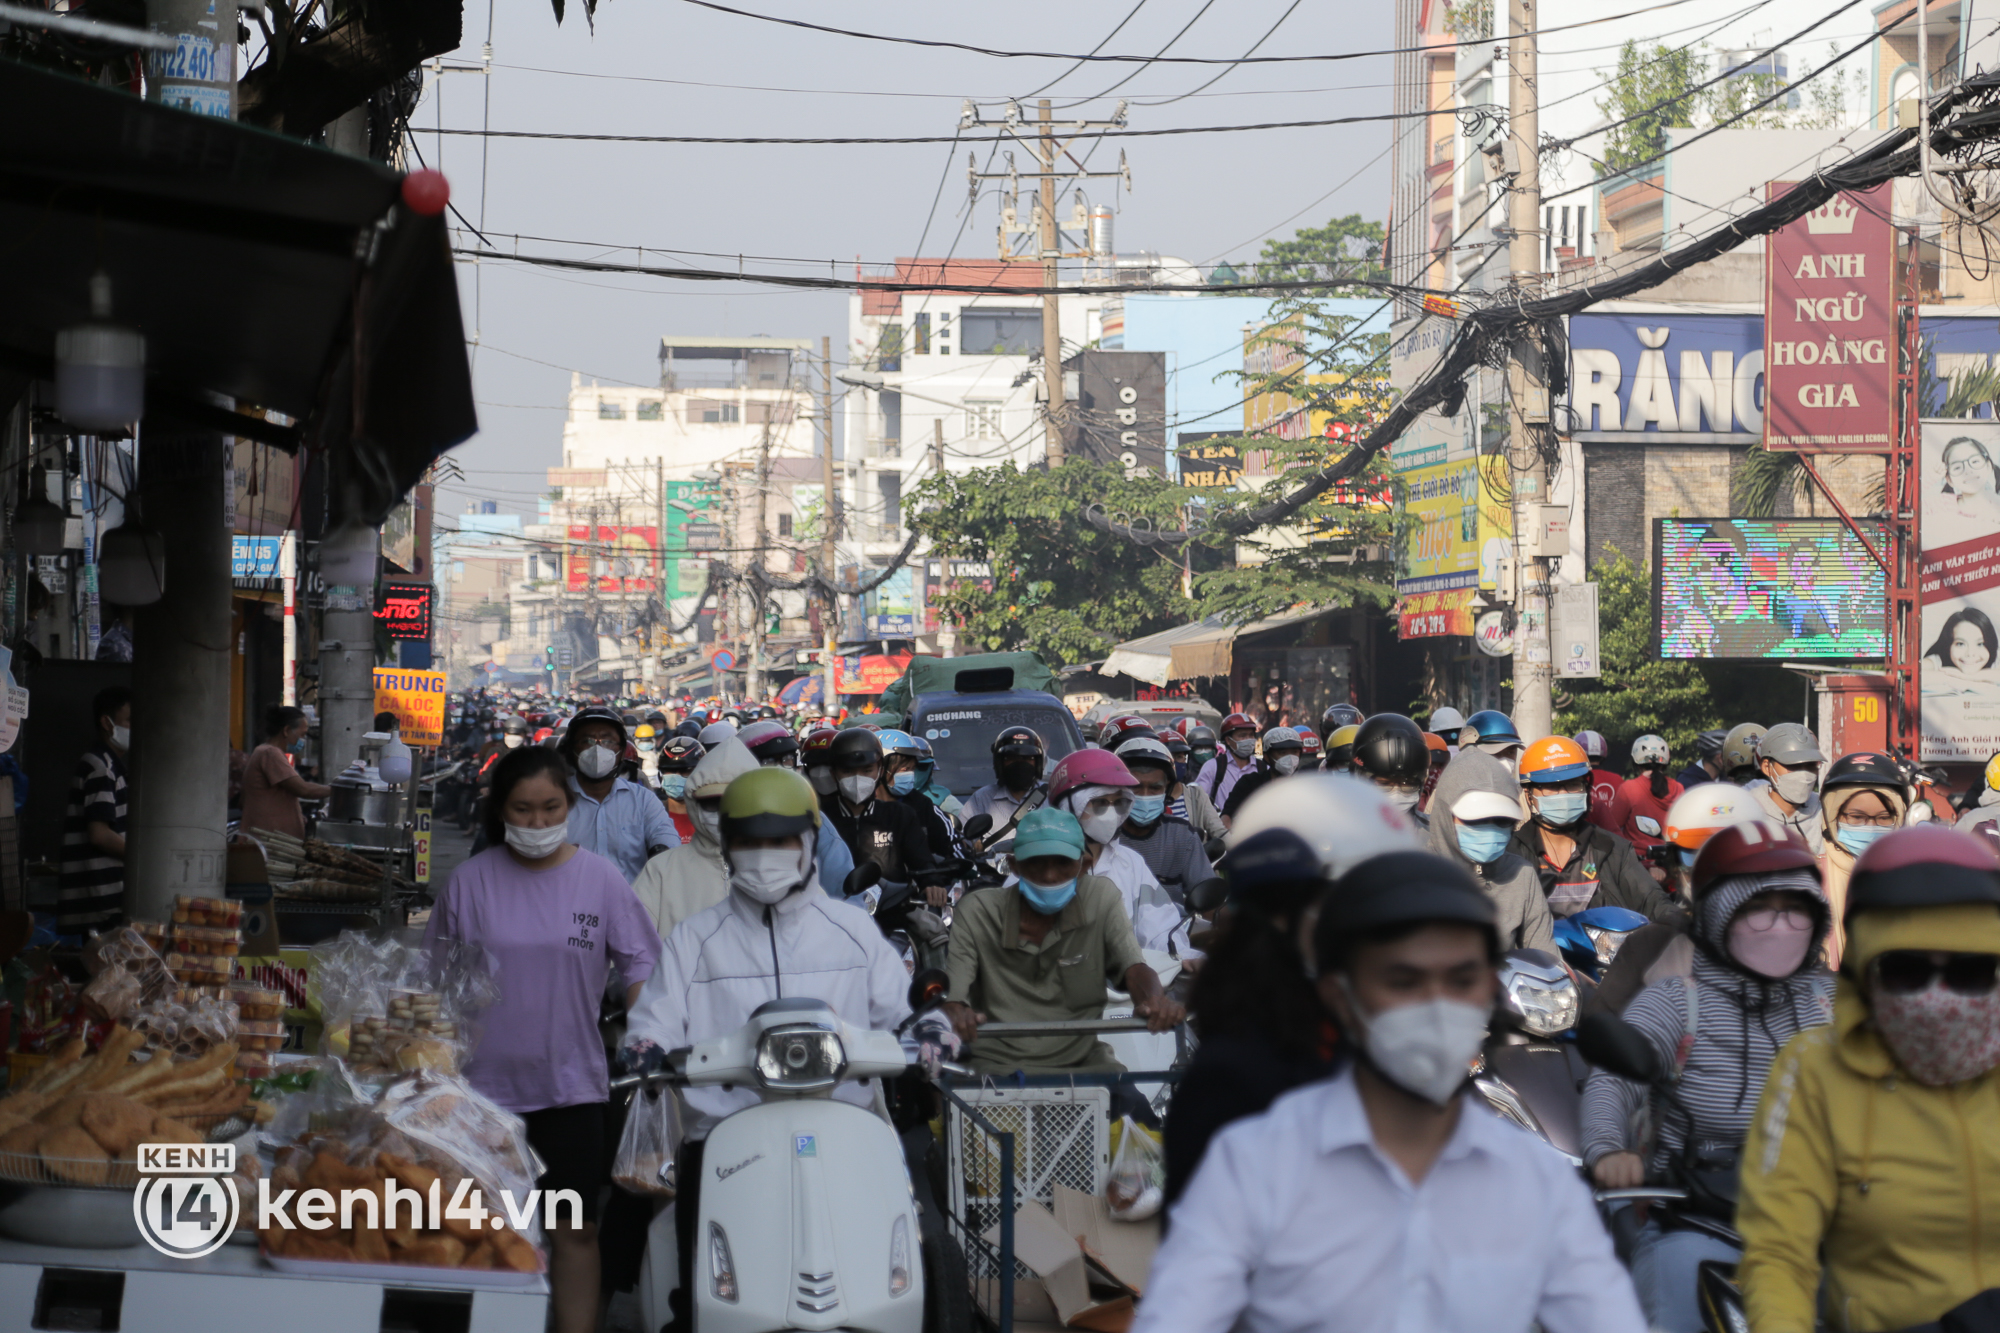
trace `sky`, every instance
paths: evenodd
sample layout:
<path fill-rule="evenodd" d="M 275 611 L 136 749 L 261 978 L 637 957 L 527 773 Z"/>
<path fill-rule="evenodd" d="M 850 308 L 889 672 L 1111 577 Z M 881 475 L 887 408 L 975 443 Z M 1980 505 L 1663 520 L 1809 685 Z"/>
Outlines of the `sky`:
<path fill-rule="evenodd" d="M 671 0 L 604 0 L 591 27 L 576 0 L 559 26 L 546 0 L 466 0 L 465 41 L 440 75 L 426 68 L 423 101 L 412 119 L 416 153 L 450 178 L 455 208 L 498 249 L 625 262 L 718 268 L 852 274 L 855 258 L 878 265 L 905 254 L 993 257 L 999 204 L 990 193 L 966 212 L 966 145 L 733 146 L 492 139 L 435 134 L 436 127 L 581 133 L 827 137 L 953 135 L 967 96 L 996 119 L 1006 98 L 1048 95 L 1073 116 L 1106 117 L 1122 96 L 1134 130 L 1380 114 L 1390 110 L 1389 57 L 1226 67 L 1015 59 L 812 32 Z M 848 310 L 846 294 L 560 271 L 486 260 L 457 267 L 482 430 L 450 455 L 467 477 L 441 487 L 439 523 L 479 499 L 531 516 L 559 447 L 571 371 L 611 383 L 655 383 L 661 334 L 831 338 L 839 358 Z M 1134 188 L 1116 193 L 1118 250 L 1157 250 L 1198 263 L 1254 258 L 1263 240 L 1350 213 L 1384 219 L 1389 198 L 1387 123 L 1129 140 L 1098 147 L 1092 169 L 1114 167 L 1123 148 Z M 909 0 L 736 0 L 735 8 L 879 33 L 1016 50 L 1217 56 L 1274 55 L 1368 52 L 1390 46 L 1393 0 L 1025 0 L 1001 7 L 922 4 Z M 1783 38 L 1835 6 L 1823 0 L 1657 0 L 1648 14 L 1546 37 L 1542 61 L 1547 97 L 1569 99 L 1544 115 L 1544 133 L 1577 133 L 1595 117 L 1589 90 L 1627 36 L 1732 46 Z M 1850 44 L 1869 29 L 1868 5 L 1858 3 L 1799 46 L 1792 69 L 1820 62 L 1829 36 Z M 1551 26 L 1643 7 L 1647 0 L 1549 0 L 1542 21 Z M 491 27 L 492 74 L 450 68 L 478 65 Z M 809 268 L 754 256 L 820 260 Z M 1094 182 L 1093 203 L 1114 183 Z"/>

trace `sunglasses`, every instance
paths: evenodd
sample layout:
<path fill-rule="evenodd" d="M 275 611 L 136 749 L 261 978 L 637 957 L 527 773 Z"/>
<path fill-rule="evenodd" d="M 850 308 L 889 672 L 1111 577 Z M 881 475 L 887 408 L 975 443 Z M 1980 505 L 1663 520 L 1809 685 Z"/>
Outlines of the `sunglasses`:
<path fill-rule="evenodd" d="M 1886 952 L 1875 960 L 1876 977 L 1883 990 L 1892 994 L 1909 995 L 1925 990 L 1941 975 L 1946 988 L 1961 995 L 1984 995 L 1992 993 L 2000 981 L 2000 955 L 1971 953 L 1947 953 L 1940 964 L 1936 955 L 1927 952 L 1903 950 Z"/>

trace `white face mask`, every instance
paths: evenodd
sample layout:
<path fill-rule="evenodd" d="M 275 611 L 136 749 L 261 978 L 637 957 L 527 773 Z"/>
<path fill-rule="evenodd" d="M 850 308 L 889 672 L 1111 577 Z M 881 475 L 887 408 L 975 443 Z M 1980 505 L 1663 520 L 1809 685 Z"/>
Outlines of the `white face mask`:
<path fill-rule="evenodd" d="M 1109 843 L 1116 835 L 1125 818 L 1125 813 L 1117 807 L 1094 814 L 1082 816 L 1079 821 L 1087 837 L 1093 842 L 1101 844 Z"/>
<path fill-rule="evenodd" d="M 1279 775 L 1287 775 L 1296 771 L 1301 761 L 1301 757 L 1296 755 L 1280 755 L 1273 760 L 1273 768 Z"/>
<path fill-rule="evenodd" d="M 551 855 L 561 847 L 567 839 L 566 823 L 542 828 L 533 828 L 507 823 L 505 827 L 505 841 L 510 848 L 526 859 L 539 860 Z"/>
<path fill-rule="evenodd" d="M 1817 784 L 1817 774 L 1811 770 L 1781 772 L 1770 781 L 1777 794 L 1793 807 L 1804 806 L 1810 799 Z"/>
<path fill-rule="evenodd" d="M 839 778 L 838 785 L 840 793 L 850 802 L 858 805 L 867 802 L 874 793 L 877 783 L 875 778 L 864 775 L 853 775 Z"/>
<path fill-rule="evenodd" d="M 779 902 L 805 884 L 812 862 L 810 845 L 800 849 L 774 848 L 749 849 L 728 853 L 731 888 L 753 901 L 767 906 Z"/>
<path fill-rule="evenodd" d="M 815 793 L 822 797 L 833 796 L 838 789 L 838 785 L 831 769 L 823 766 L 806 769 L 806 776 Z"/>
<path fill-rule="evenodd" d="M 615 751 L 605 746 L 593 744 L 584 748 L 577 756 L 578 770 L 586 777 L 593 780 L 602 779 L 611 773 L 616 766 L 618 757 Z"/>
<path fill-rule="evenodd" d="M 504 747 L 509 748 L 517 748 L 523 744 L 524 738 L 517 734 L 509 734 L 504 735 L 502 742 Z"/>
<path fill-rule="evenodd" d="M 703 839 L 712 846 L 720 844 L 720 811 L 706 809 L 702 805 L 691 803 L 688 812 L 694 825 L 697 838 Z"/>
<path fill-rule="evenodd" d="M 1231 741 L 1229 747 L 1232 753 L 1239 758 L 1246 759 L 1250 758 L 1255 752 L 1257 742 L 1254 737 L 1242 737 Z"/>
<path fill-rule="evenodd" d="M 1420 790 L 1416 788 L 1382 788 L 1382 794 L 1385 802 L 1397 809 L 1406 813 L 1414 810 L 1421 796 Z"/>
<path fill-rule="evenodd" d="M 130 732 L 128 727 L 113 725 L 111 736 L 111 743 L 121 751 L 128 750 L 130 742 Z"/>
<path fill-rule="evenodd" d="M 1461 1002 L 1442 998 L 1393 1008 L 1365 1017 L 1365 1052 L 1377 1071 L 1394 1084 L 1439 1106 L 1445 1106 L 1467 1080 L 1471 1061 L 1479 1052 L 1487 1034 L 1488 1010 Z M 1358 1014 L 1361 1007 L 1347 987 L 1348 998 Z"/>

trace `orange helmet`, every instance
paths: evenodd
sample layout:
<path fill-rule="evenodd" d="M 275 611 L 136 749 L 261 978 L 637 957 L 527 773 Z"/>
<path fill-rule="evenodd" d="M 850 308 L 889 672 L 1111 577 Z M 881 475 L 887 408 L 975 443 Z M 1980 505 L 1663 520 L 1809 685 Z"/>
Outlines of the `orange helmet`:
<path fill-rule="evenodd" d="M 1519 764 L 1519 776 L 1526 784 L 1557 784 L 1588 776 L 1590 772 L 1590 758 L 1577 742 L 1565 736 L 1549 736 L 1536 741 L 1526 747 Z"/>
<path fill-rule="evenodd" d="M 1441 768 L 1447 764 L 1452 757 L 1449 745 L 1443 737 L 1433 732 L 1425 732 L 1425 742 L 1429 755 L 1430 766 L 1434 769 Z"/>

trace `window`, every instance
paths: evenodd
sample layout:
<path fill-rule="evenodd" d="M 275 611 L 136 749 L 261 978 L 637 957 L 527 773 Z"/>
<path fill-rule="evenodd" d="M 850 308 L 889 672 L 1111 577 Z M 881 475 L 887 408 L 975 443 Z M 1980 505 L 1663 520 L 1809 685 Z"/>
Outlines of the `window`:
<path fill-rule="evenodd" d="M 929 355 L 931 350 L 931 316 L 927 313 L 917 313 L 914 317 L 912 355 Z"/>
<path fill-rule="evenodd" d="M 778 517 L 778 537 L 789 538 L 794 535 L 794 522 L 793 515 L 789 513 L 781 513 Z"/>
<path fill-rule="evenodd" d="M 880 395 L 880 405 L 883 425 L 882 434 L 885 441 L 900 441 L 902 434 L 901 426 L 902 410 L 902 396 L 900 392 L 892 390 L 884 390 Z"/>
<path fill-rule="evenodd" d="M 599 400 L 597 410 L 598 418 L 604 420 L 621 420 L 624 416 L 623 406 L 619 402 L 604 400 Z"/>
<path fill-rule="evenodd" d="M 961 315 L 961 353 L 967 355 L 1027 355 L 1041 350 L 1042 334 L 1042 313 L 1035 309 L 966 308 Z"/>
<path fill-rule="evenodd" d="M 976 440 L 1002 438 L 1002 402 L 996 401 L 968 400 L 965 406 L 965 437 Z"/>
<path fill-rule="evenodd" d="M 738 404 L 731 402 L 690 398 L 686 404 L 687 420 L 689 424 L 702 424 L 735 423 L 740 420 L 740 409 Z"/>
<path fill-rule="evenodd" d="M 883 526 L 889 530 L 901 527 L 900 505 L 902 477 L 900 472 L 887 471 L 876 474 L 881 503 Z"/>
<path fill-rule="evenodd" d="M 662 421 L 664 417 L 663 409 L 664 405 L 661 400 L 642 400 L 637 403 L 635 415 L 636 419 L 642 421 Z"/>
<path fill-rule="evenodd" d="M 877 367 L 881 372 L 900 372 L 903 347 L 903 327 L 899 324 L 886 324 L 881 328 L 877 351 Z"/>

